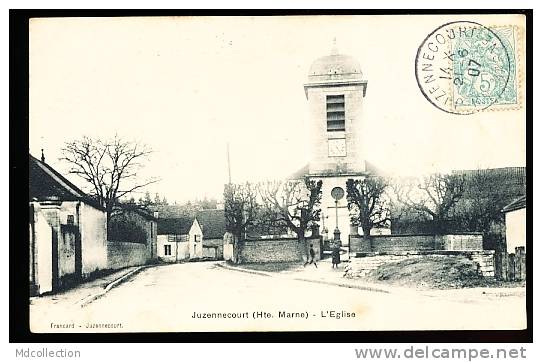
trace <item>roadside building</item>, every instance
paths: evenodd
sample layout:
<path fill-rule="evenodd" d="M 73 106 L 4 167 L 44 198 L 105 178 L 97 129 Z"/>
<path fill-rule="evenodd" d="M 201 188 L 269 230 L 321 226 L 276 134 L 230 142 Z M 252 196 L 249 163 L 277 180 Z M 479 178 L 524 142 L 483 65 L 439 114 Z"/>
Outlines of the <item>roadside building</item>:
<path fill-rule="evenodd" d="M 107 225 L 105 209 L 45 162 L 43 155 L 40 161 L 29 154 L 29 215 L 30 257 L 30 292 L 32 296 L 58 290 L 88 277 L 94 272 L 108 267 L 107 258 Z"/>
<path fill-rule="evenodd" d="M 517 247 L 526 247 L 526 196 L 522 196 L 504 207 L 501 212 L 505 213 L 506 235 L 506 244 L 508 253 L 515 253 Z"/>
<path fill-rule="evenodd" d="M 198 259 L 203 257 L 203 234 L 197 219 L 188 217 L 178 217 L 176 218 L 158 218 L 157 223 L 157 253 L 158 259 L 168 262 L 175 262 L 190 259 Z"/>
<path fill-rule="evenodd" d="M 202 210 L 197 214 L 196 218 L 201 227 L 203 235 L 203 257 L 218 260 L 223 259 L 224 245 L 224 235 L 226 232 L 226 223 L 224 211 L 223 209 L 209 209 L 207 210 Z"/>

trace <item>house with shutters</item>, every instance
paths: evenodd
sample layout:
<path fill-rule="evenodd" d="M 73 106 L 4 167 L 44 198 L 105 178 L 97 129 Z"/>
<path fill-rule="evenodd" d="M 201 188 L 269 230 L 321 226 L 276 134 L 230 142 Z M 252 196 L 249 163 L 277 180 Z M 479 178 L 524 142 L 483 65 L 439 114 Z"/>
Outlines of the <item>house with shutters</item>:
<path fill-rule="evenodd" d="M 191 218 L 187 216 L 167 218 L 158 218 L 157 223 L 157 255 L 159 260 L 174 263 L 178 261 L 200 259 L 203 257 L 203 235 L 201 227 L 196 218 Z"/>

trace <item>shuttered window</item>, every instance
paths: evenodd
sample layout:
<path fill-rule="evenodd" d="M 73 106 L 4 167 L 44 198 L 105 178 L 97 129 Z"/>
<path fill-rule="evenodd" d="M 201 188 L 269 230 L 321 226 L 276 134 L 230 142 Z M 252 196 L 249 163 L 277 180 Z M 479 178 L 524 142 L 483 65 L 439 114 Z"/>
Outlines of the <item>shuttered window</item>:
<path fill-rule="evenodd" d="M 345 106 L 344 95 L 327 95 L 326 98 L 327 131 L 345 131 Z"/>

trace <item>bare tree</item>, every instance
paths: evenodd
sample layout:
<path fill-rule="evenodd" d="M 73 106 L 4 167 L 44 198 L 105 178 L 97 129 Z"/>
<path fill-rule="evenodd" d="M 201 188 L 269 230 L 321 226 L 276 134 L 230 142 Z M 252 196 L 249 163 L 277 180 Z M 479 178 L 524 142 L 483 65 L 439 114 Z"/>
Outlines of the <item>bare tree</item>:
<path fill-rule="evenodd" d="M 228 184 L 225 186 L 224 195 L 226 227 L 227 231 L 232 233 L 234 238 L 234 250 L 233 261 L 236 263 L 240 262 L 239 257 L 240 245 L 245 238 L 247 228 L 255 223 L 258 206 L 257 201 L 257 193 L 255 185 L 248 183 L 244 184 Z"/>
<path fill-rule="evenodd" d="M 115 208 L 121 198 L 133 192 L 158 181 L 158 179 L 140 180 L 137 176 L 142 167 L 144 162 L 152 151 L 144 145 L 137 142 L 126 141 L 116 135 L 113 139 L 109 140 L 87 137 L 66 143 L 62 150 L 63 154 L 62 160 L 70 165 L 70 173 L 78 176 L 87 182 L 91 189 L 90 193 L 106 210 L 108 223 Z"/>
<path fill-rule="evenodd" d="M 346 184 L 347 194 L 348 208 L 351 214 L 351 220 L 353 224 L 362 227 L 365 239 L 370 238 L 370 233 L 373 228 L 378 227 L 385 227 L 389 225 L 391 219 L 389 202 L 386 196 L 386 190 L 388 186 L 388 182 L 385 178 L 376 176 L 368 176 L 362 179 L 349 179 Z"/>
<path fill-rule="evenodd" d="M 281 219 L 278 215 L 278 211 L 273 208 L 264 207 L 260 206 L 258 209 L 257 216 L 254 224 L 247 229 L 247 235 L 268 236 L 279 237 L 287 233 L 289 229 L 285 222 L 281 221 Z"/>
<path fill-rule="evenodd" d="M 305 232 L 313 226 L 318 226 L 321 210 L 320 205 L 322 194 L 322 181 L 316 181 L 305 178 L 305 181 L 297 180 L 270 182 L 264 184 L 260 184 L 259 190 L 263 203 L 263 207 L 267 210 L 266 214 L 276 216 L 275 222 L 282 222 L 297 235 L 298 241 L 305 242 Z"/>
<path fill-rule="evenodd" d="M 407 207 L 432 221 L 433 226 L 433 230 L 436 234 L 440 234 L 444 232 L 446 227 L 446 222 L 450 217 L 454 207 L 461 198 L 464 192 L 465 181 L 463 176 L 458 174 L 443 174 L 435 173 L 421 178 L 415 182 L 398 182 L 394 184 L 393 188 L 398 201 Z"/>

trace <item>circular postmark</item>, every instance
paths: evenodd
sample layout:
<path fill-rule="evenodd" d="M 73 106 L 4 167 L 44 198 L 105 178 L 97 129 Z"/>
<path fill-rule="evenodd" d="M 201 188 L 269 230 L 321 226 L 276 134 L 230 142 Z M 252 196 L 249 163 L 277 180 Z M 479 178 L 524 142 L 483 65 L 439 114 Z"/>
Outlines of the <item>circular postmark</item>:
<path fill-rule="evenodd" d="M 415 62 L 415 72 L 418 85 L 425 98 L 436 107 L 446 112 L 456 114 L 471 114 L 489 107 L 498 102 L 506 88 L 510 75 L 510 56 L 506 47 L 495 31 L 478 23 L 467 21 L 458 21 L 445 24 L 437 28 L 426 37 L 418 49 Z"/>

